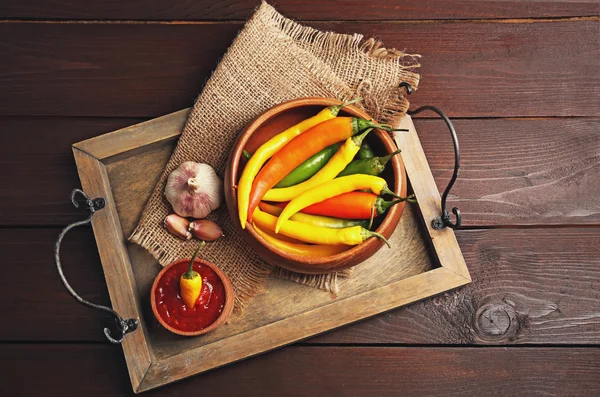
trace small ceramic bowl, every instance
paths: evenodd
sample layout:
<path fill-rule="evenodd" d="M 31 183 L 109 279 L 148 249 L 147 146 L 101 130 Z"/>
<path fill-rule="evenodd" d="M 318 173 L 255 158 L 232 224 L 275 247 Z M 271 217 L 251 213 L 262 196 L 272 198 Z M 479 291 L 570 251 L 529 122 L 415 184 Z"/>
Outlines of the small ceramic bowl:
<path fill-rule="evenodd" d="M 225 290 L 225 302 L 222 311 L 215 321 L 205 328 L 197 331 L 190 332 L 177 329 L 166 323 L 160 315 L 157 309 L 156 297 L 155 296 L 156 289 L 161 278 L 168 272 L 170 268 L 178 265 L 184 262 L 188 264 L 191 258 L 187 258 L 176 261 L 163 268 L 157 276 L 152 286 L 151 293 L 151 306 L 155 317 L 163 327 L 176 334 L 186 336 L 196 336 L 205 334 L 214 330 L 225 323 L 232 313 L 234 305 L 235 293 L 231 282 L 224 272 L 215 265 L 204 260 L 196 259 L 195 262 L 203 266 L 207 266 L 215 272 L 222 282 Z"/>
<path fill-rule="evenodd" d="M 237 202 L 237 191 L 236 186 L 244 166 L 243 150 L 253 153 L 261 145 L 275 135 L 295 124 L 316 114 L 325 107 L 339 104 L 339 100 L 324 98 L 302 98 L 280 104 L 268 110 L 253 121 L 242 131 L 231 151 L 225 175 L 225 196 L 229 214 L 247 241 L 263 259 L 272 264 L 300 273 L 315 274 L 337 271 L 359 264 L 370 257 L 383 246 L 384 242 L 376 238 L 371 238 L 360 244 L 335 255 L 319 257 L 307 257 L 289 253 L 275 247 L 258 234 L 250 223 L 243 231 L 239 222 Z M 407 187 L 405 170 L 400 155 L 392 157 L 382 177 L 387 180 L 388 186 L 402 197 L 406 197 Z M 397 148 L 387 131 L 375 130 L 368 135 L 367 140 L 378 157 L 394 152 Z M 387 238 L 391 236 L 398 223 L 406 203 L 400 203 L 390 208 L 375 231 Z M 340 112 L 339 116 L 350 116 L 371 119 L 365 112 L 353 106 L 347 106 Z"/>

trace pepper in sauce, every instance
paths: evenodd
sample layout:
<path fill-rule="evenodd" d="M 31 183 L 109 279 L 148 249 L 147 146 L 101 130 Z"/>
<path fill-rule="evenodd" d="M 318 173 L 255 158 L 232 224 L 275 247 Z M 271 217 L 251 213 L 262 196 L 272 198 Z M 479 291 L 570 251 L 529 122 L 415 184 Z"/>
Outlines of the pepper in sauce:
<path fill-rule="evenodd" d="M 193 270 L 193 265 L 196 257 L 200 249 L 206 244 L 203 240 L 195 251 L 190 261 L 187 272 L 183 273 L 180 278 L 180 293 L 183 301 L 188 308 L 189 309 L 193 309 L 199 297 L 202 286 L 202 279 L 199 274 L 199 273 Z"/>
<path fill-rule="evenodd" d="M 168 269 L 161 277 L 155 290 L 155 297 L 157 313 L 164 322 L 172 327 L 185 332 L 194 332 L 206 328 L 216 321 L 223 311 L 226 295 L 224 284 L 218 274 L 212 268 L 195 261 L 192 269 L 200 275 L 202 282 L 200 294 L 193 309 L 189 309 L 182 299 L 180 285 L 180 276 L 189 269 L 188 262 L 181 261 Z"/>

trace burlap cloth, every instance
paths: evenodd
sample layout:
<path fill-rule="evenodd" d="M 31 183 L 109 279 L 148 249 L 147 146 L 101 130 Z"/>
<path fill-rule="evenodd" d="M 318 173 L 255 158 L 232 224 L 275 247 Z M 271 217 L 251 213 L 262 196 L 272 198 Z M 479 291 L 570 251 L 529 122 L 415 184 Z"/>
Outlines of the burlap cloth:
<path fill-rule="evenodd" d="M 193 240 L 184 242 L 168 233 L 162 226 L 163 219 L 173 211 L 163 195 L 167 175 L 183 162 L 190 160 L 210 164 L 222 178 L 229 152 L 237 136 L 246 124 L 266 110 L 282 102 L 301 97 L 330 97 L 345 100 L 361 95 L 364 99 L 361 106 L 378 122 L 393 123 L 408 109 L 408 103 L 398 85 L 404 80 L 416 88 L 419 77 L 414 71 L 418 66 L 418 56 L 384 48 L 373 39 L 363 41 L 363 35 L 347 35 L 321 31 L 301 25 L 280 15 L 272 6 L 263 2 L 235 39 L 194 104 L 185 128 L 160 180 L 147 203 L 140 221 L 129 240 L 145 248 L 164 266 L 178 258 L 189 257 L 199 242 Z M 222 268 L 230 278 L 236 291 L 236 310 L 241 311 L 255 294 L 259 292 L 267 276 L 271 274 L 325 290 L 336 291 L 338 278 L 349 273 L 308 276 L 282 270 L 263 262 L 245 242 L 229 218 L 224 201 L 220 208 L 208 216 L 224 228 L 225 237 L 206 245 L 200 256 Z"/>

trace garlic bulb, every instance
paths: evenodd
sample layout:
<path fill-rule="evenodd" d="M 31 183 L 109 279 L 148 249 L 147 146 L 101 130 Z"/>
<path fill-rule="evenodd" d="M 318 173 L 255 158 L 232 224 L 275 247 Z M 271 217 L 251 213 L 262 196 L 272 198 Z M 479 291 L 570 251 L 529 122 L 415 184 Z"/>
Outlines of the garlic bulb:
<path fill-rule="evenodd" d="M 213 210 L 217 209 L 222 201 L 223 189 L 223 184 L 212 167 L 206 164 L 189 161 L 183 163 L 168 176 L 165 189 L 165 196 L 177 214 L 184 217 L 204 218 Z"/>

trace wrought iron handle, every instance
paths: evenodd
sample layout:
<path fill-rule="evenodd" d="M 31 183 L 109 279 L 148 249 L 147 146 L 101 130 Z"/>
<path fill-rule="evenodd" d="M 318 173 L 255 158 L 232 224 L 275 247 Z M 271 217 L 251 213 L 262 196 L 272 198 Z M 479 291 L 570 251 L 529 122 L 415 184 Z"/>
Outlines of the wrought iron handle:
<path fill-rule="evenodd" d="M 460 154 L 458 140 L 453 124 L 440 108 L 432 106 L 426 105 L 413 110 L 408 110 L 407 113 L 412 116 L 427 110 L 437 113 L 445 122 L 451 134 L 453 142 L 455 158 L 455 161 L 453 174 L 441 198 L 442 213 L 441 217 L 434 219 L 432 223 L 433 228 L 440 230 L 449 227 L 455 230 L 461 226 L 461 214 L 459 209 L 455 207 L 452 208 L 452 212 L 456 218 L 456 223 L 452 222 L 450 213 L 447 210 L 446 205 L 447 197 L 457 178 L 460 165 Z M 409 96 L 412 92 L 412 87 L 407 82 L 402 82 L 399 86 L 405 88 Z"/>
<path fill-rule="evenodd" d="M 123 341 L 125 334 L 136 330 L 139 324 L 138 319 L 124 319 L 115 311 L 111 308 L 89 302 L 78 295 L 71 286 L 66 279 L 62 269 L 62 265 L 60 261 L 60 249 L 61 243 L 66 233 L 72 229 L 83 225 L 90 224 L 93 216 L 96 211 L 104 208 L 105 204 L 104 198 L 96 198 L 92 200 L 80 189 L 74 189 L 71 193 L 70 200 L 77 209 L 80 204 L 76 201 L 76 197 L 79 193 L 85 200 L 86 206 L 89 212 L 88 218 L 84 220 L 72 223 L 65 227 L 60 234 L 55 246 L 55 259 L 58 272 L 61 279 L 65 287 L 72 296 L 79 302 L 89 307 L 107 312 L 114 316 L 117 324 L 118 331 L 121 335 L 117 339 L 112 337 L 109 329 L 104 327 L 104 333 L 107 339 L 113 343 L 118 344 Z"/>

